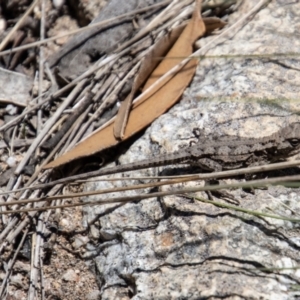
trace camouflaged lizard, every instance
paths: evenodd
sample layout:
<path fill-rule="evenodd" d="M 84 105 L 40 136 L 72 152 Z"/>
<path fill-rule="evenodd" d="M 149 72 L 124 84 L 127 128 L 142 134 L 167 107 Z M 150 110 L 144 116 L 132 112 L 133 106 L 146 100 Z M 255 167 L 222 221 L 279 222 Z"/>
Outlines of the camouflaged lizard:
<path fill-rule="evenodd" d="M 175 164 L 189 164 L 198 166 L 205 170 L 214 171 L 218 171 L 241 168 L 249 166 L 267 164 L 282 161 L 289 157 L 294 155 L 300 151 L 300 122 L 295 122 L 283 128 L 269 136 L 261 138 L 244 138 L 233 136 L 214 137 L 210 139 L 200 139 L 199 141 L 187 148 L 173 153 L 168 153 L 155 157 L 109 168 L 102 169 L 57 180 L 49 183 L 34 186 L 34 189 L 49 187 L 58 184 L 63 184 L 77 180 L 86 179 L 97 176 L 119 173 L 153 167 L 163 166 Z"/>

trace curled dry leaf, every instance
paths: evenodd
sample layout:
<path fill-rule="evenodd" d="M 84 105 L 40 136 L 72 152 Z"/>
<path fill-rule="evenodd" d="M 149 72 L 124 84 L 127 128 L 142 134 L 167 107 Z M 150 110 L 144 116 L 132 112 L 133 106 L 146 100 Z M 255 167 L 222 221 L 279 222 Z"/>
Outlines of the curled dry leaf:
<path fill-rule="evenodd" d="M 159 58 L 164 57 L 166 54 L 174 44 L 182 32 L 185 26 L 179 26 L 173 30 L 168 34 L 159 39 L 159 41 L 153 45 L 147 54 L 143 59 L 137 75 L 134 80 L 132 88 L 130 93 L 122 103 L 117 116 L 114 123 L 114 136 L 118 139 L 122 140 L 124 136 L 124 131 L 127 124 L 129 113 L 132 103 L 133 98 L 137 92 L 160 62 Z"/>
<path fill-rule="evenodd" d="M 185 25 L 179 26 L 171 31 L 170 33 L 164 36 L 156 43 L 152 47 L 144 58 L 142 62 L 137 75 L 135 79 L 130 93 L 122 103 L 117 116 L 114 123 L 114 136 L 118 139 L 122 140 L 124 136 L 125 127 L 127 124 L 129 113 L 131 106 L 133 98 L 138 90 L 144 83 L 149 76 L 153 71 L 158 64 L 160 60 L 158 58 L 164 57 L 166 55 L 166 59 L 171 57 L 174 52 L 170 55 L 170 53 L 166 54 L 174 44 L 178 39 L 184 29 Z M 215 30 L 215 29 L 224 27 L 226 23 L 220 19 L 215 17 L 208 18 L 204 18 L 203 20 L 205 24 L 206 33 L 209 33 Z M 185 48 L 176 47 L 175 51 L 177 51 L 179 56 L 185 54 Z M 187 43 L 187 48 L 189 51 L 189 46 Z M 147 85 L 142 89 L 145 90 Z M 151 80 L 149 84 L 147 81 L 149 87 Z"/>
<path fill-rule="evenodd" d="M 206 17 L 208 18 L 203 18 L 204 24 L 205 22 L 206 34 L 208 34 L 217 29 L 220 29 L 224 27 L 227 23 L 220 19 L 221 18 L 213 17 Z"/>
<path fill-rule="evenodd" d="M 193 58 L 176 73 L 168 77 L 154 88 L 150 88 L 152 84 L 184 59 L 192 54 L 195 41 L 205 34 L 206 30 L 200 12 L 201 0 L 196 0 L 195 9 L 191 19 L 184 29 L 180 28 L 172 33 L 162 41 L 160 45 L 153 48 L 143 63 L 143 67 L 135 80 L 133 86 L 128 102 L 123 109 L 126 117 L 126 113 L 131 105 L 131 99 L 143 83 L 146 81 L 142 91 L 148 91 L 142 94 L 139 100 L 131 106 L 131 110 L 124 133 L 122 135 L 122 129 L 125 123 L 121 121 L 119 127 L 116 131 L 119 138 L 121 135 L 123 140 L 130 137 L 153 122 L 154 120 L 165 112 L 177 102 L 193 77 L 198 63 L 198 59 Z M 75 159 L 91 155 L 115 145 L 119 143 L 119 139 L 114 136 L 114 122 L 110 122 L 106 127 L 100 129 L 88 137 L 67 153 L 48 164 L 43 168 L 53 168 L 69 162 Z M 218 23 L 220 28 L 225 24 L 216 19 L 209 18 L 208 22 L 209 32 L 216 28 Z M 168 51 L 165 59 L 160 62 L 157 67 L 153 62 L 155 57 L 162 56 L 164 51 Z M 169 51 L 167 50 L 168 46 L 176 35 L 179 37 Z"/>

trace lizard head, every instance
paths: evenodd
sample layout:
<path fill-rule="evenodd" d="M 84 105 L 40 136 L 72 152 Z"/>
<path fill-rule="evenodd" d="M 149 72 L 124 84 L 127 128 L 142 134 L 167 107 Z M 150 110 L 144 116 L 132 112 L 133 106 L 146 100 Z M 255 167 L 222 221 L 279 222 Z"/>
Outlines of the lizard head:
<path fill-rule="evenodd" d="M 300 122 L 294 122 L 296 123 L 292 123 L 286 127 L 285 127 L 279 131 L 279 140 L 281 141 L 279 146 L 278 149 L 280 152 L 284 152 L 289 156 L 291 156 L 299 152 L 300 146 Z"/>

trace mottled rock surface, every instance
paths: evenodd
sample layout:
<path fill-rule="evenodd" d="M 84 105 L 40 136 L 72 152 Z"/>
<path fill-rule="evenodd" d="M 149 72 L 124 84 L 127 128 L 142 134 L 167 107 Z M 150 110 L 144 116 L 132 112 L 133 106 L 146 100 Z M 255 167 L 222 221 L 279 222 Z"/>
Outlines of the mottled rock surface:
<path fill-rule="evenodd" d="M 268 218 L 260 218 L 177 196 L 170 196 L 121 205 L 110 205 L 85 208 L 86 223 L 99 215 L 92 227 L 91 235 L 96 243 L 88 245 L 90 254 L 94 254 L 101 288 L 102 299 L 280 299 L 296 299 L 300 294 L 296 288 L 300 280 L 300 272 L 292 269 L 276 270 L 272 268 L 291 268 L 300 265 L 299 251 L 300 247 L 299 224 Z M 224 58 L 206 58 L 200 62 L 196 76 L 179 103 L 166 114 L 157 119 L 140 139 L 120 159 L 121 164 L 180 149 L 196 139 L 192 129 L 198 129 L 202 135 L 234 135 L 260 137 L 268 135 L 289 123 L 300 119 L 297 115 L 299 108 L 299 77 L 300 63 L 298 57 L 288 55 L 292 52 L 298 52 L 300 42 L 297 32 L 300 25 L 300 2 L 273 0 L 259 12 L 232 38 L 208 51 L 209 56 L 230 55 Z M 240 203 L 240 207 L 268 213 L 299 218 L 299 208 L 300 190 L 295 188 L 270 187 L 264 190 L 256 190 L 254 194 L 241 190 L 228 190 Z M 163 168 L 124 173 L 123 177 L 153 175 L 173 171 L 178 173 L 195 171 L 192 167 L 171 166 Z M 136 181 L 90 183 L 85 190 L 103 189 L 141 183 Z M 253 1 L 245 0 L 237 12 L 230 17 L 230 25 L 254 5 Z M 192 182 L 177 185 L 177 187 L 203 186 L 204 182 Z M 238 182 L 234 178 L 220 181 L 225 183 Z M 211 38 L 206 38 L 199 43 L 204 45 Z M 125 193 L 133 196 L 141 190 Z M 173 186 L 161 188 L 161 190 L 173 189 Z M 200 197 L 207 197 L 206 193 L 198 193 Z M 113 197 L 120 194 L 113 193 L 108 196 Z M 280 57 L 273 54 L 284 53 Z"/>

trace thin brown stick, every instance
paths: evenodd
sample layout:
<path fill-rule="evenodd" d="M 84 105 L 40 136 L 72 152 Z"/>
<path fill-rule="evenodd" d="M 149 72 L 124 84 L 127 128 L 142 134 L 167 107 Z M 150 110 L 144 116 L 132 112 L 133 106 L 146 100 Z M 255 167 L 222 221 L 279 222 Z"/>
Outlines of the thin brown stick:
<path fill-rule="evenodd" d="M 283 162 L 264 165 L 244 168 L 224 171 L 218 172 L 214 172 L 205 174 L 201 173 L 196 175 L 191 176 L 197 176 L 197 180 L 205 180 L 215 178 L 215 179 L 220 178 L 224 178 L 232 176 L 237 176 L 246 174 L 250 174 L 262 172 L 266 172 L 270 171 L 283 169 L 300 165 L 300 159 L 295 161 Z M 33 190 L 51 187 L 57 184 L 65 184 L 69 182 L 73 182 L 73 183 L 77 180 L 81 180 L 85 178 L 89 178 L 97 176 L 97 172 L 105 171 L 101 169 L 100 171 L 95 171 L 77 175 L 58 180 L 48 183 L 44 184 L 40 184 L 15 190 L 14 191 L 0 192 L 0 195 L 3 195 L 11 193 L 19 192 L 27 190 Z M 180 175 L 179 178 L 184 178 L 186 177 L 188 178 L 192 175 Z M 123 180 L 126 178 L 118 178 L 114 180 Z M 160 178 L 171 178 L 169 177 L 157 177 Z M 135 177 L 136 179 L 140 179 L 140 177 Z M 146 179 L 150 179 L 147 176 Z"/>
<path fill-rule="evenodd" d="M 15 204 L 19 205 L 38 202 L 45 201 L 51 201 L 59 199 L 67 199 L 97 195 L 128 191 L 129 190 L 134 190 L 150 188 L 180 183 L 199 180 L 201 175 L 191 175 L 184 177 L 180 177 L 175 179 L 151 183 L 142 184 L 124 187 L 105 189 L 87 192 L 60 195 L 56 195 L 48 197 L 26 199 L 7 202 L 5 203 L 0 203 L 0 207 L 3 206 L 9 206 Z M 282 177 L 274 179 L 273 178 L 254 181 L 250 181 L 246 182 L 246 183 L 241 183 L 239 187 L 244 187 L 243 185 L 248 188 L 248 185 L 260 183 L 263 185 L 276 183 L 278 179 L 279 182 L 284 181 L 297 181 L 300 175 L 295 176 L 290 176 Z M 216 174 L 222 174 L 224 178 L 224 172 L 218 172 L 214 173 L 210 173 L 214 175 L 204 179 L 219 178 Z M 225 188 L 231 188 L 231 185 L 221 185 Z M 200 191 L 205 190 L 206 187 L 210 188 L 210 186 L 208 185 L 203 188 L 205 189 L 200 188 Z M 201 174 L 206 175 L 208 174 Z"/>
<path fill-rule="evenodd" d="M 64 146 L 60 152 L 61 156 L 64 152 L 65 153 L 70 149 L 79 141 L 81 137 L 87 129 L 84 124 L 83 121 L 87 116 L 89 112 L 90 112 L 92 108 L 92 104 L 90 104 L 88 108 L 81 114 L 76 122 L 75 126 L 71 127 L 73 128 L 71 132 L 67 135 L 68 137 L 68 139 Z M 80 130 L 83 129 L 82 131 Z M 46 165 L 45 163 L 44 166 Z"/>
<path fill-rule="evenodd" d="M 33 10 L 39 1 L 40 0 L 35 0 L 27 10 L 26 12 L 15 25 L 9 33 L 3 40 L 0 45 L 0 51 L 5 48 L 5 47 L 8 43 L 15 32 L 21 27 L 23 22 L 26 18 Z M 8 54 L 19 51 L 19 50 L 16 51 L 14 51 L 14 49 L 5 51 L 7 55 Z M 4 52 L 0 52 L 0 57 L 1 55 Z M 17 48 L 22 48 L 20 47 L 19 47 Z"/>
<path fill-rule="evenodd" d="M 68 117 L 66 121 L 62 126 L 60 130 L 49 140 L 41 145 L 42 148 L 49 149 L 53 149 L 57 144 L 64 136 L 71 127 L 76 121 L 79 117 L 87 108 L 89 106 L 93 99 L 94 94 L 89 91 L 89 90 L 85 92 L 84 100 L 79 103 L 78 107 L 75 108 L 72 114 Z"/>
<path fill-rule="evenodd" d="M 6 274 L 2 282 L 0 290 L 0 298 L 3 299 L 4 299 L 4 292 L 7 282 L 9 279 L 11 272 L 12 274 L 13 267 L 17 257 L 18 256 L 21 249 L 27 236 L 29 229 L 30 228 L 26 228 L 22 236 L 22 238 L 18 245 L 17 249 L 15 250 L 13 258 L 10 260 L 6 268 Z"/>
<path fill-rule="evenodd" d="M 39 41 L 15 48 L 13 49 L 0 52 L 0 56 L 3 56 L 12 53 L 18 52 L 18 51 L 27 49 L 39 46 L 49 42 L 57 40 L 67 36 L 73 35 L 90 29 L 96 27 L 100 27 L 99 30 L 103 25 L 103 27 L 108 26 L 112 26 L 124 21 L 127 18 L 131 18 L 132 16 L 140 14 L 148 11 L 149 10 L 165 6 L 173 1 L 174 0 L 167 0 L 162 2 L 161 2 L 144 8 L 135 10 L 131 12 L 120 15 L 97 23 L 91 24 L 82 28 L 70 31 L 64 34 L 63 34 Z M 34 1 L 37 3 L 39 0 Z"/>
<path fill-rule="evenodd" d="M 15 172 L 16 175 L 19 175 L 37 147 L 50 129 L 56 121 L 63 111 L 74 99 L 83 87 L 87 81 L 83 80 L 80 85 L 79 83 L 69 95 L 67 98 L 56 111 L 52 117 L 53 118 L 49 119 L 40 133 L 36 138 L 32 144 L 27 151 L 26 154 L 23 159 L 19 164 Z"/>
<path fill-rule="evenodd" d="M 42 262 L 41 258 L 42 254 L 43 239 L 44 227 L 44 223 L 45 213 L 39 217 L 39 218 L 37 226 L 37 229 L 33 236 L 35 243 L 33 243 L 31 259 L 32 263 L 33 261 L 32 265 L 30 277 L 30 285 L 28 295 L 28 299 L 33 300 L 36 298 L 34 296 L 38 289 L 39 283 L 39 282 L 43 281 L 41 277 L 39 281 L 39 277 L 40 269 L 42 269 L 42 265 L 40 263 Z M 40 286 L 39 290 L 41 291 L 42 287 Z"/>
<path fill-rule="evenodd" d="M 41 45 L 39 51 L 39 77 L 38 94 L 39 96 L 38 101 L 41 102 L 43 89 L 44 66 L 44 59 L 45 61 L 44 54 L 44 47 L 45 46 Z M 45 38 L 45 0 L 41 0 L 41 14 L 40 35 L 40 39 L 42 42 Z M 37 134 L 38 132 L 39 134 L 42 129 L 42 111 L 40 108 L 37 113 L 37 121 L 38 119 L 37 126 Z"/>
<path fill-rule="evenodd" d="M 58 98 L 60 96 L 64 93 L 68 91 L 73 87 L 75 86 L 84 79 L 88 77 L 101 68 L 112 61 L 113 61 L 117 58 L 125 54 L 123 53 L 130 51 L 128 50 L 124 50 L 124 52 L 119 54 L 117 55 L 113 55 L 103 60 L 98 64 L 97 64 L 88 70 L 71 82 L 44 100 L 37 104 L 27 109 L 21 114 L 17 117 L 12 120 L 13 121 L 8 122 L 0 128 L 0 132 L 5 131 L 11 127 L 17 124 L 21 120 L 29 113 L 37 109 L 48 102 L 54 98 Z M 34 101 L 38 98 L 35 98 Z"/>
<path fill-rule="evenodd" d="M 249 188 L 253 188 L 262 187 L 270 185 L 276 185 L 291 186 L 291 182 L 300 180 L 300 174 L 295 176 L 288 176 L 277 178 L 273 178 L 260 180 L 256 180 L 240 183 L 229 184 L 215 185 L 206 185 L 202 187 L 191 188 L 183 189 L 175 189 L 171 191 L 163 192 L 157 192 L 146 194 L 141 194 L 134 196 L 117 197 L 104 200 L 88 201 L 77 203 L 67 204 L 55 206 L 41 206 L 37 208 L 33 208 L 17 210 L 2 212 L 6 214 L 13 213 L 17 213 L 37 211 L 44 211 L 50 209 L 75 207 L 79 206 L 112 204 L 115 203 L 123 203 L 137 201 L 157 197 L 161 197 L 171 195 L 177 195 L 187 193 L 193 193 L 201 191 L 213 191 L 225 189 Z M 300 222 L 297 218 L 295 221 Z M 46 198 L 42 200 L 48 200 Z"/>

